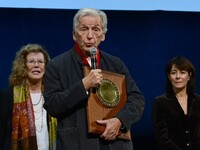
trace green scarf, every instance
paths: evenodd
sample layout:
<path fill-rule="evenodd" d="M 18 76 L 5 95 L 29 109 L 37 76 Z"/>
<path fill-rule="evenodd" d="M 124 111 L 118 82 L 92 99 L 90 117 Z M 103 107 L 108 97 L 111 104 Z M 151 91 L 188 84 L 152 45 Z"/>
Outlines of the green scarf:
<path fill-rule="evenodd" d="M 13 90 L 14 98 L 13 110 L 12 119 L 12 132 L 11 149 L 14 150 L 37 150 L 36 129 L 35 124 L 33 107 L 32 102 L 30 95 L 30 93 L 27 85 L 25 84 L 24 84 L 20 86 L 14 86 Z M 48 119 L 49 142 L 49 150 L 56 150 L 56 134 L 57 120 L 49 115 L 48 116 L 47 121 Z M 43 89 L 42 87 L 42 91 L 43 93 Z"/>

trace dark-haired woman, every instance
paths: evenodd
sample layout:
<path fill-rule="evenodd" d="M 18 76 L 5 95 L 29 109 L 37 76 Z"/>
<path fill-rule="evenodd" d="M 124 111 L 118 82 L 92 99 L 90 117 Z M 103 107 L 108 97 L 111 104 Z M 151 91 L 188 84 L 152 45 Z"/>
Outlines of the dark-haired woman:
<path fill-rule="evenodd" d="M 189 60 L 184 57 L 175 57 L 167 64 L 166 69 L 166 76 L 167 80 L 166 85 L 166 93 L 162 95 L 155 98 L 153 105 L 153 124 L 155 131 L 155 135 L 158 142 L 162 150 L 200 150 L 200 96 L 194 93 L 195 85 L 195 69 L 193 65 Z"/>

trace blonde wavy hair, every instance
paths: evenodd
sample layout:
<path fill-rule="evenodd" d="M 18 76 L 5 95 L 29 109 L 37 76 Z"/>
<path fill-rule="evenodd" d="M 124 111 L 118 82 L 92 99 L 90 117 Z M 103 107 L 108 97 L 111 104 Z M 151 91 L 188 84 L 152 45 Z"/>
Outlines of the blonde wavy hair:
<path fill-rule="evenodd" d="M 26 59 L 27 55 L 32 52 L 40 52 L 44 55 L 45 63 L 45 67 L 46 65 L 50 59 L 49 54 L 47 52 L 41 45 L 37 44 L 28 44 L 26 45 L 21 47 L 19 51 L 16 54 L 16 56 L 13 62 L 11 73 L 9 77 L 9 84 L 10 86 L 21 85 L 26 78 L 27 74 Z"/>

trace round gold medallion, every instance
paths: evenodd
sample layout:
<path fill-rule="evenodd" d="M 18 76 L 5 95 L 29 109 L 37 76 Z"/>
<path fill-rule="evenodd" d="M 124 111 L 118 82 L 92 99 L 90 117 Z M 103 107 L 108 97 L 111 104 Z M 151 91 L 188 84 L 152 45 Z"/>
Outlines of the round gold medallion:
<path fill-rule="evenodd" d="M 109 107 L 115 107 L 119 102 L 119 91 L 115 84 L 111 81 L 107 79 L 103 79 L 102 83 L 100 85 L 97 89 L 97 93 L 96 91 L 97 96 L 101 102 L 105 105 Z"/>

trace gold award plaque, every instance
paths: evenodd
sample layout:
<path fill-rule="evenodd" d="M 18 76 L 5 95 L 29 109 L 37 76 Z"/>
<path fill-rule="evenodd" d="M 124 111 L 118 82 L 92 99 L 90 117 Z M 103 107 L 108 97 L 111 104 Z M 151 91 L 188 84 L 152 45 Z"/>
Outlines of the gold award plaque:
<path fill-rule="evenodd" d="M 95 90 L 91 89 L 91 91 L 88 98 L 87 106 L 86 110 L 87 110 L 88 133 L 91 134 L 97 134 L 101 135 L 105 130 L 105 126 L 103 125 L 98 124 L 96 120 L 102 120 L 111 118 L 115 117 L 118 112 L 123 108 L 127 100 L 126 90 L 125 79 L 125 75 L 120 74 L 111 72 L 109 71 L 102 70 L 103 80 L 99 87 L 95 88 Z M 125 140 L 131 140 L 131 135 L 130 130 L 126 132 L 122 132 L 120 129 L 119 135 L 117 138 Z M 90 68 L 85 66 L 83 69 L 84 76 L 85 76 L 90 73 Z"/>
<path fill-rule="evenodd" d="M 119 91 L 117 87 L 112 81 L 107 79 L 103 79 L 102 83 L 100 85 L 97 89 L 97 93 L 96 93 L 98 98 L 105 106 L 110 107 L 114 107 L 118 104 L 120 100 L 119 95 Z"/>

